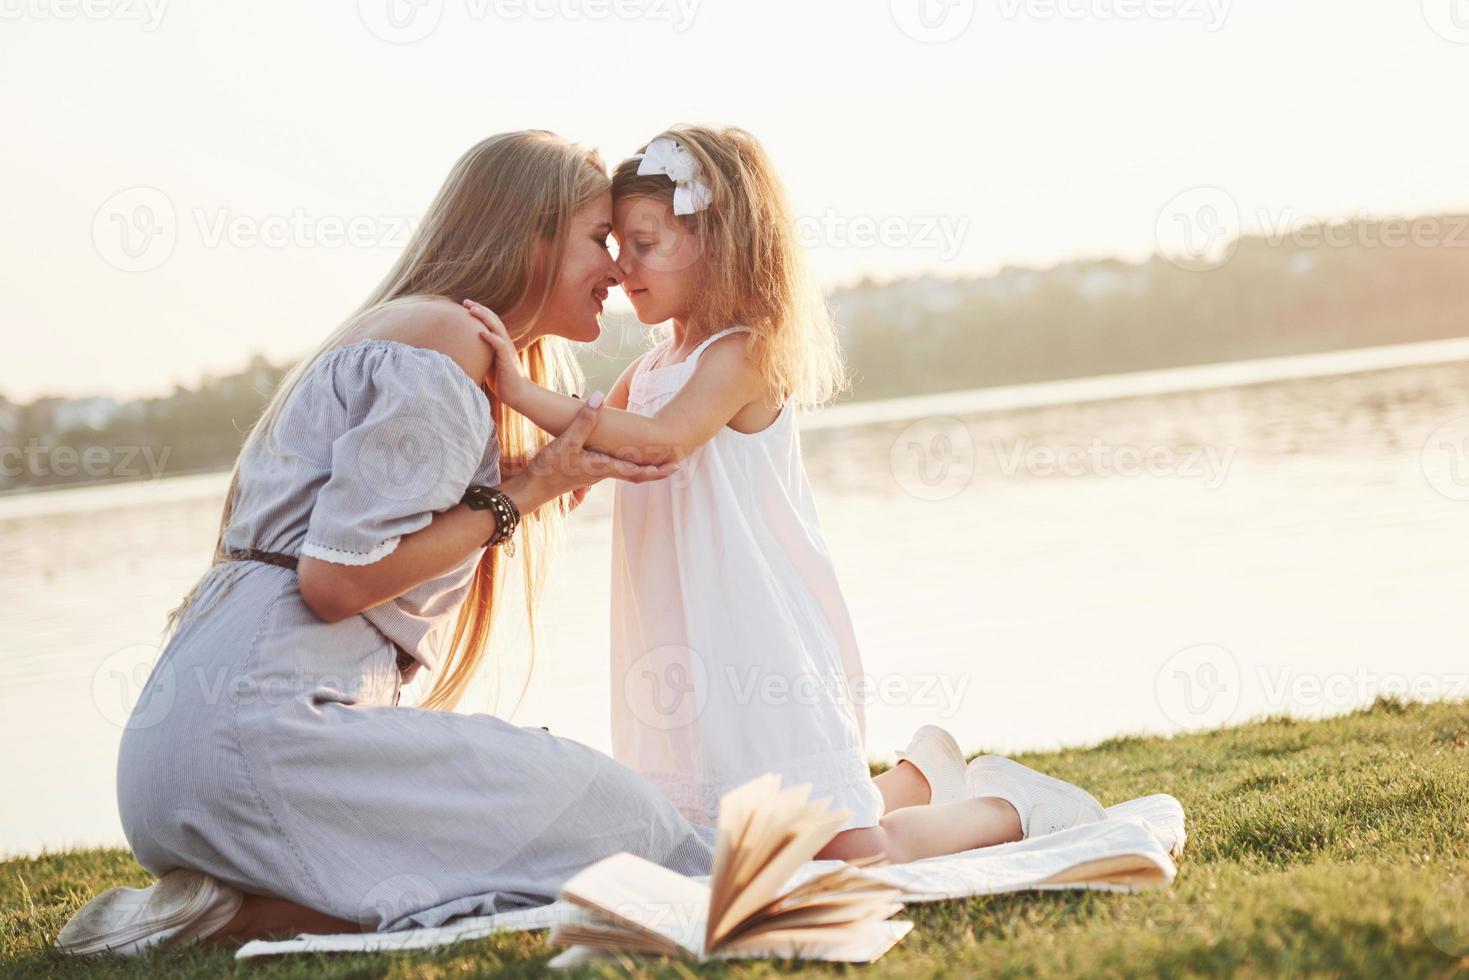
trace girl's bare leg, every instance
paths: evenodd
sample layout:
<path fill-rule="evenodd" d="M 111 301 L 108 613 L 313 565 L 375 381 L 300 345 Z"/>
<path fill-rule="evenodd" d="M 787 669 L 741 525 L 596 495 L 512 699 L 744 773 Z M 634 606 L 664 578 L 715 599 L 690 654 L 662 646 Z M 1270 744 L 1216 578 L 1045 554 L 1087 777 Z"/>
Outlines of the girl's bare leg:
<path fill-rule="evenodd" d="M 896 765 L 875 777 L 873 781 L 881 793 L 884 801 L 884 813 L 903 808 L 929 804 L 931 800 L 931 791 L 927 780 L 916 766 L 905 760 L 899 760 Z"/>
<path fill-rule="evenodd" d="M 984 797 L 939 805 L 911 806 L 886 813 L 876 827 L 851 829 L 838 834 L 816 855 L 817 859 L 850 860 L 884 853 L 889 863 L 901 863 L 1019 840 L 1022 835 L 1019 815 L 1012 803 L 995 797 Z"/>
<path fill-rule="evenodd" d="M 360 932 L 363 928 L 359 923 L 335 918 L 307 908 L 285 899 L 246 894 L 236 915 L 224 926 L 203 939 L 208 943 L 234 945 L 248 941 L 282 935 L 313 934 L 334 934 Z"/>

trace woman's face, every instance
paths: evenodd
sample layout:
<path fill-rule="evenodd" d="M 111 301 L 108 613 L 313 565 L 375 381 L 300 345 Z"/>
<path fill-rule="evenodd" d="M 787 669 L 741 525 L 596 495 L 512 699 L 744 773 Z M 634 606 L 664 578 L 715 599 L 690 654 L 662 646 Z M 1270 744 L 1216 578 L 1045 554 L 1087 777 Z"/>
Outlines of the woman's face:
<path fill-rule="evenodd" d="M 600 334 L 599 318 L 610 289 L 620 282 L 621 274 L 608 249 L 608 239 L 612 229 L 612 202 L 609 190 L 599 195 L 573 216 L 569 236 L 562 254 L 560 269 L 536 328 L 536 332 L 561 336 L 577 342 L 594 342 Z M 542 287 L 533 279 L 527 300 L 534 304 L 539 298 Z"/>
<path fill-rule="evenodd" d="M 702 252 L 698 237 L 675 216 L 669 203 L 642 196 L 626 196 L 617 202 L 615 208 L 615 232 L 618 243 L 618 264 L 621 270 L 623 288 L 642 323 L 651 324 L 683 319 L 692 308 L 698 282 L 699 262 Z"/>

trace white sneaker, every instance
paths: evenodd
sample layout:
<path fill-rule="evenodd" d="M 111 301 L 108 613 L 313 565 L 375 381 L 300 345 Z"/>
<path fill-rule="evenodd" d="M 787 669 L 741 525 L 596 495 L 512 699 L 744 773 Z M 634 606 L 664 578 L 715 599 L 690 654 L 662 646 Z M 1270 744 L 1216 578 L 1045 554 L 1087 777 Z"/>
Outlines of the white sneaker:
<path fill-rule="evenodd" d="M 1076 786 L 1033 770 L 1005 757 L 989 755 L 976 757 L 965 771 L 965 790 L 967 798 L 998 797 L 1012 804 L 1019 815 L 1023 838 L 1052 833 L 1104 819 L 1104 807 L 1090 794 Z"/>
<path fill-rule="evenodd" d="M 240 907 L 244 894 L 202 873 L 185 869 L 174 869 L 147 888 L 114 888 L 93 899 L 69 920 L 58 935 L 57 947 L 68 954 L 85 956 L 108 951 L 133 957 L 153 947 L 177 945 L 210 935 L 228 923 Z"/>
<path fill-rule="evenodd" d="M 963 753 L 953 736 L 942 727 L 925 725 L 916 730 L 907 749 L 897 751 L 898 759 L 914 765 L 928 782 L 931 792 L 931 804 L 958 802 L 964 799 L 965 766 Z"/>

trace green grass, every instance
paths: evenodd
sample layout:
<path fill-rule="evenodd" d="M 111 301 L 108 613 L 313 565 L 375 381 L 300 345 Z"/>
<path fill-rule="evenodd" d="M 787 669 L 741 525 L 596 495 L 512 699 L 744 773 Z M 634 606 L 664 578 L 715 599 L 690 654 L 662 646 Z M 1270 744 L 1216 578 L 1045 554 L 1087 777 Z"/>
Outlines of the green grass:
<path fill-rule="evenodd" d="M 1379 702 L 1367 711 L 1314 723 L 1275 718 L 1237 728 L 1170 738 L 1121 737 L 1093 747 L 1020 757 L 1022 761 L 1094 789 L 1105 804 L 1159 791 L 1174 794 L 1185 806 L 1190 838 L 1173 887 L 1139 894 L 1035 893 L 910 906 L 916 930 L 866 973 L 886 977 L 1010 975 L 1323 976 L 1440 977 L 1469 975 L 1469 705 Z M 144 885 L 150 877 L 122 850 L 89 850 L 10 860 L 0 865 L 0 976 L 192 977 L 237 975 L 264 978 L 538 976 L 554 952 L 541 933 L 503 935 L 426 954 L 306 956 L 235 962 L 228 951 L 195 948 L 161 952 L 134 961 L 111 957 L 76 963 L 49 948 L 65 919 L 94 894 L 114 885 Z M 753 961 L 714 967 L 709 974 L 750 977 L 795 973 L 836 976 L 853 968 Z M 688 964 L 639 958 L 577 975 L 688 977 L 700 972 Z"/>

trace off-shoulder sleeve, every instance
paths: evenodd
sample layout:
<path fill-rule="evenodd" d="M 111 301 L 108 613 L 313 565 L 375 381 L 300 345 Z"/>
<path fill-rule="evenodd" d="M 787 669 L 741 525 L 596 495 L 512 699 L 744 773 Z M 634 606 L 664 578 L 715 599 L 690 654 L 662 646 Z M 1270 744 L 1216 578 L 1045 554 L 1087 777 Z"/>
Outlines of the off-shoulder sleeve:
<path fill-rule="evenodd" d="M 327 354 L 339 359 L 329 366 L 334 394 L 348 409 L 348 427 L 331 441 L 329 478 L 316 494 L 300 554 L 336 564 L 366 565 L 392 554 L 403 537 L 429 525 L 434 515 L 457 504 L 494 447 L 490 444 L 494 434 L 488 401 L 454 360 L 439 352 L 392 342 L 366 343 Z"/>

